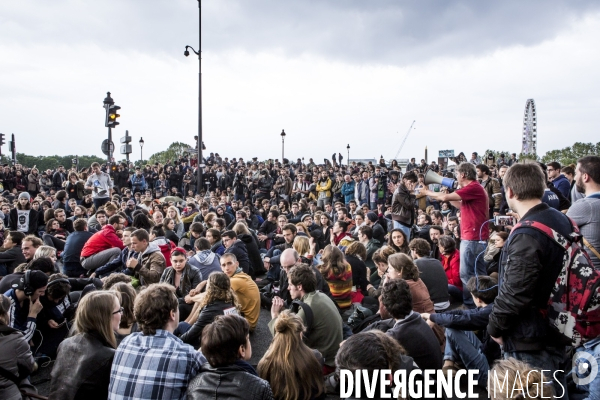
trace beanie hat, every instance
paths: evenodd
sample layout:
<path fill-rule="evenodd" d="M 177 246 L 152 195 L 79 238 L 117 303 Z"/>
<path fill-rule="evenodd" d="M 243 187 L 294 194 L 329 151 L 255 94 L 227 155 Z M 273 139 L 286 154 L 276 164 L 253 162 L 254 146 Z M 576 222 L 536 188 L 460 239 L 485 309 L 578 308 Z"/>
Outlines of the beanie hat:
<path fill-rule="evenodd" d="M 19 201 L 22 198 L 26 198 L 29 202 L 30 198 L 30 194 L 27 192 L 21 192 L 18 197 Z"/>
<path fill-rule="evenodd" d="M 368 212 L 366 216 L 371 222 L 376 222 L 378 219 L 377 215 L 373 212 Z"/>

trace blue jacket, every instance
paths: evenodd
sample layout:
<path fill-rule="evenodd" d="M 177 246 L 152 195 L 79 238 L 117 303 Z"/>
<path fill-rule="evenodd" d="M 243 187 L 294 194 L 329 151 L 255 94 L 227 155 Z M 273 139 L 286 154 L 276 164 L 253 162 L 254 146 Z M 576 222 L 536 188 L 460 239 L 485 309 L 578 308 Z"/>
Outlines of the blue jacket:
<path fill-rule="evenodd" d="M 137 190 L 145 191 L 147 187 L 145 179 L 143 175 L 137 176 L 139 175 L 136 174 L 132 175 L 131 180 L 132 187 L 134 191 L 139 191 Z"/>
<path fill-rule="evenodd" d="M 359 203 L 359 206 L 365 204 L 369 204 L 370 194 L 370 188 L 368 178 L 365 182 L 365 179 L 358 183 L 357 203 Z"/>
<path fill-rule="evenodd" d="M 85 244 L 93 235 L 93 233 L 88 231 L 76 231 L 68 235 L 62 255 L 63 262 L 65 271 L 68 276 L 79 276 L 88 272 L 82 267 L 80 262 L 81 252 Z"/>
<path fill-rule="evenodd" d="M 552 181 L 553 185 L 559 190 L 564 197 L 568 199 L 570 198 L 570 194 L 571 186 L 567 178 L 563 175 L 559 175 L 557 178 Z"/>
<path fill-rule="evenodd" d="M 201 272 L 202 281 L 207 280 L 209 276 L 212 272 L 221 272 L 220 259 L 218 255 L 209 250 L 205 250 L 199 252 L 193 256 L 189 258 L 188 262 L 192 266 L 197 268 Z"/>
<path fill-rule="evenodd" d="M 342 186 L 341 191 L 341 193 L 344 197 L 345 204 L 347 204 L 352 200 L 354 199 L 355 186 L 355 182 L 351 181 L 350 183 L 345 182 Z"/>
<path fill-rule="evenodd" d="M 137 257 L 137 253 L 132 251 L 130 252 L 129 248 L 125 247 L 122 251 L 119 257 L 117 257 L 110 261 L 106 264 L 98 268 L 94 271 L 97 277 L 102 277 L 107 276 L 115 272 L 119 272 L 126 268 L 126 263 L 129 258 L 133 257 Z"/>

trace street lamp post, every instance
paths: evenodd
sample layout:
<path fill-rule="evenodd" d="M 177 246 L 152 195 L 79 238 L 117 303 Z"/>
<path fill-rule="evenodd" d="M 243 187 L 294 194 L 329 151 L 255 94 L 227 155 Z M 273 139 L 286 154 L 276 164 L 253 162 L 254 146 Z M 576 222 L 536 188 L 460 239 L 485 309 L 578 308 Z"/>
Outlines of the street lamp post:
<path fill-rule="evenodd" d="M 198 0 L 199 16 L 199 51 L 197 51 L 190 46 L 185 46 L 184 56 L 189 56 L 189 49 L 191 49 L 193 53 L 197 55 L 199 60 L 199 87 L 198 124 L 198 137 L 197 156 L 198 160 L 197 179 L 197 187 L 201 188 L 202 186 L 202 149 L 203 145 L 202 130 L 202 83 L 201 60 L 201 4 L 200 0 Z"/>
<path fill-rule="evenodd" d="M 348 144 L 346 148 L 347 148 L 347 164 L 349 168 L 350 163 L 349 165 L 350 160 L 349 157 L 350 145 Z"/>
<path fill-rule="evenodd" d="M 139 141 L 140 147 L 140 159 L 142 165 L 143 163 L 143 149 L 144 141 L 142 137 L 141 137 Z"/>
<path fill-rule="evenodd" d="M 282 128 L 281 136 L 282 138 L 282 159 L 281 161 L 283 166 L 284 160 L 284 141 L 286 134 Z"/>

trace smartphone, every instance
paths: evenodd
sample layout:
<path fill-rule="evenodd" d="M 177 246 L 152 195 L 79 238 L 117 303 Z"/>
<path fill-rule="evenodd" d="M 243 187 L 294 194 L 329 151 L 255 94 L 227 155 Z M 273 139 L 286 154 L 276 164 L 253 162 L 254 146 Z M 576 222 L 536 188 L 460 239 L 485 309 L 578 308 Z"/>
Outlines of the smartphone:
<path fill-rule="evenodd" d="M 495 216 L 494 221 L 495 225 L 498 226 L 512 226 L 516 225 L 516 221 L 515 217 L 509 216 Z"/>

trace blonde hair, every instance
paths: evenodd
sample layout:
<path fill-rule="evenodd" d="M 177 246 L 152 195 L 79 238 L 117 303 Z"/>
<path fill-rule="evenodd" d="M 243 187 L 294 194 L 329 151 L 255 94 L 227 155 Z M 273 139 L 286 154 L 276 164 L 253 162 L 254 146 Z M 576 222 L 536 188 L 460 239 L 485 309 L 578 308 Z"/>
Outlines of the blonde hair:
<path fill-rule="evenodd" d="M 295 224 L 297 228 L 301 227 L 308 238 L 310 238 L 312 237 L 305 223 L 301 222 Z M 298 231 L 300 231 L 299 228 Z"/>
<path fill-rule="evenodd" d="M 120 305 L 120 299 L 117 292 L 109 291 L 94 291 L 84 296 L 78 304 L 75 320 L 75 327 L 77 334 L 90 333 L 98 334 L 103 340 L 113 348 L 117 347 L 116 339 L 114 333 L 111 322 L 114 310 L 115 298 Z"/>
<path fill-rule="evenodd" d="M 513 358 L 505 359 L 495 363 L 491 371 L 488 379 L 489 383 L 488 393 L 492 400 L 516 400 L 530 398 L 553 398 L 554 392 L 551 384 L 547 384 L 549 380 L 544 380 L 542 373 L 539 369 L 535 369 L 528 364 Z M 506 379 L 507 384 L 503 383 Z"/>
<path fill-rule="evenodd" d="M 167 210 L 167 217 L 169 211 L 173 210 L 176 212 L 176 216 L 175 218 L 171 217 L 168 217 L 175 221 L 176 224 L 181 223 L 181 220 L 179 210 L 177 207 L 173 206 L 169 206 Z"/>
<path fill-rule="evenodd" d="M 301 236 L 296 236 L 293 242 L 293 248 L 298 254 L 302 256 L 307 253 L 309 252 L 310 248 L 309 241 L 307 237 Z"/>
<path fill-rule="evenodd" d="M 324 391 L 323 378 L 321 364 L 311 349 L 302 341 L 301 336 L 305 329 L 301 318 L 288 310 L 283 310 L 275 321 L 274 330 L 274 338 L 269 348 L 257 366 L 258 375 L 270 383 L 274 398 L 286 400 L 307 400 L 313 397 L 317 397 Z"/>
<path fill-rule="evenodd" d="M 35 252 L 33 258 L 34 260 L 40 258 L 44 257 L 51 258 L 53 255 L 56 256 L 56 248 L 49 246 L 45 245 L 41 245 L 43 246 L 38 247 Z"/>
<path fill-rule="evenodd" d="M 245 223 L 241 222 L 238 222 L 234 225 L 232 230 L 238 235 L 243 234 L 250 235 L 250 233 Z"/>

